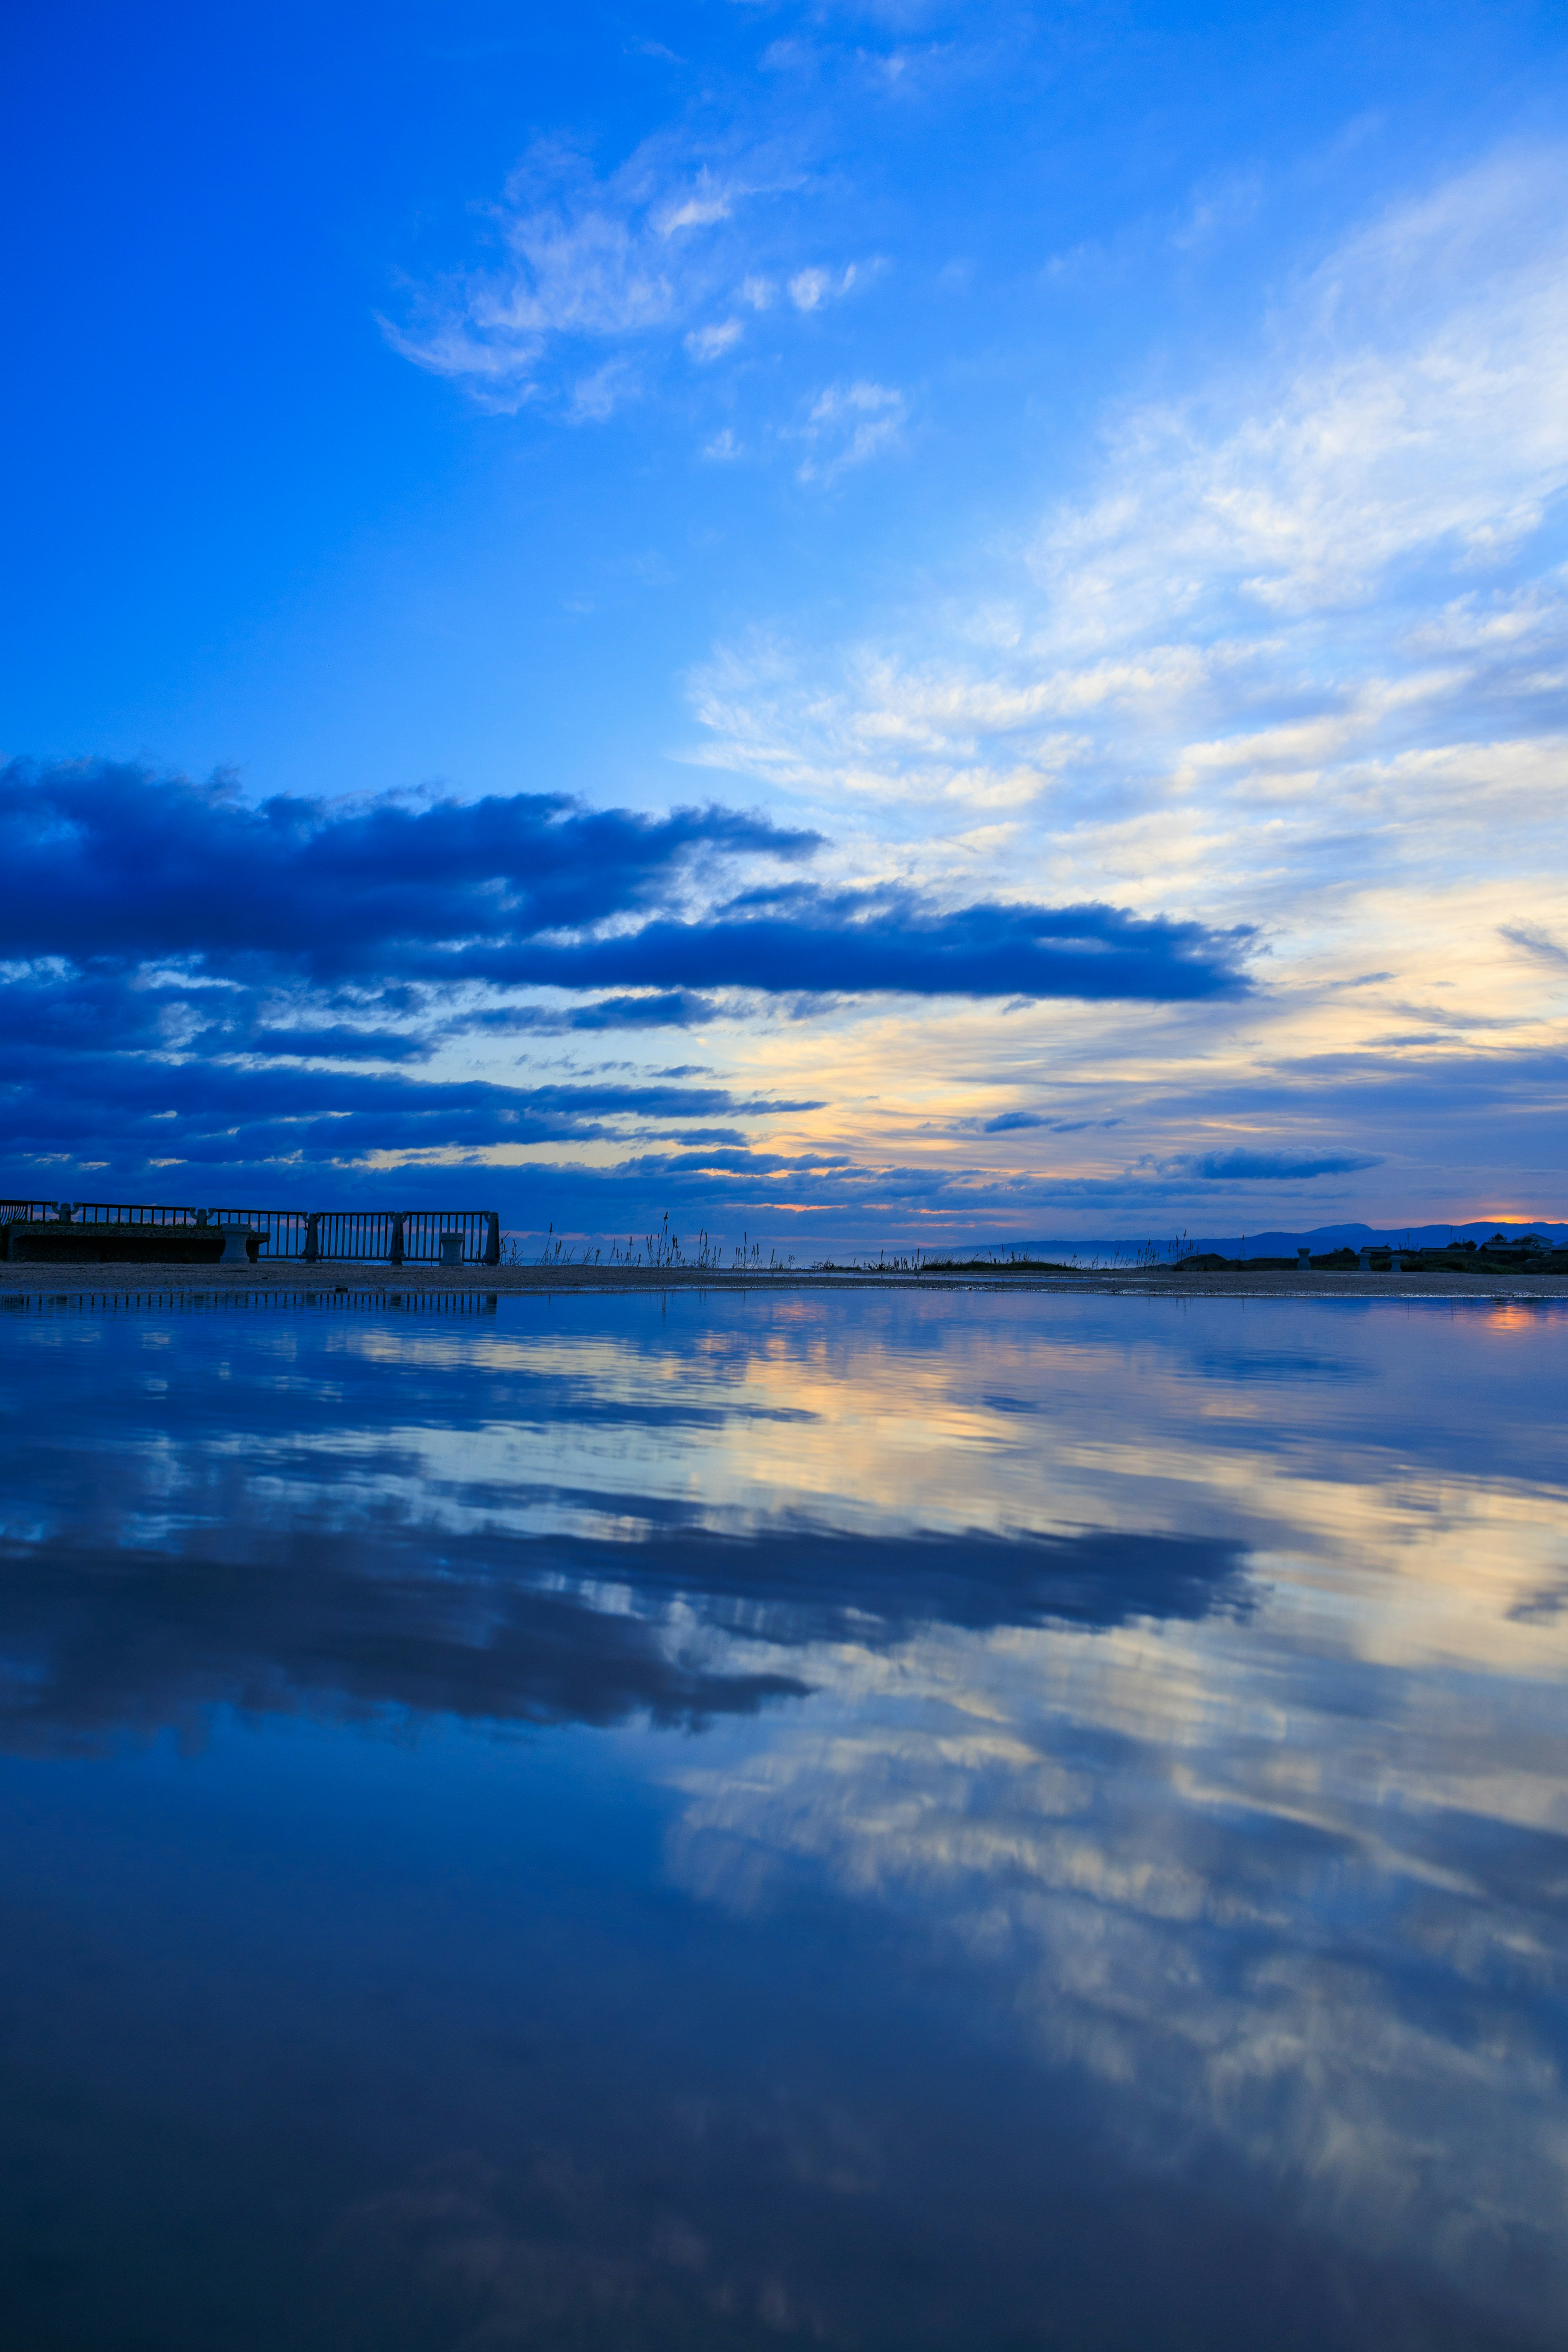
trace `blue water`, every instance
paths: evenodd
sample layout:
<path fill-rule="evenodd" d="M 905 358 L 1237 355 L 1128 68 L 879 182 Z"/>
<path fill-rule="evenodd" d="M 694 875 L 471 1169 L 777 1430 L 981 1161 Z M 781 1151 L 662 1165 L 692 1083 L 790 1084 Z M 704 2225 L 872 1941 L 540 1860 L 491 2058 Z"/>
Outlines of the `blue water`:
<path fill-rule="evenodd" d="M 217 2352 L 228 2347 L 1558 2347 L 1568 2331 L 1568 1595 L 1567 1315 L 1555 1307 L 849 1293 L 410 1303 L 7 1301 L 0 1318 L 5 1476 L 0 1504 L 0 2338 L 6 2346 Z"/>

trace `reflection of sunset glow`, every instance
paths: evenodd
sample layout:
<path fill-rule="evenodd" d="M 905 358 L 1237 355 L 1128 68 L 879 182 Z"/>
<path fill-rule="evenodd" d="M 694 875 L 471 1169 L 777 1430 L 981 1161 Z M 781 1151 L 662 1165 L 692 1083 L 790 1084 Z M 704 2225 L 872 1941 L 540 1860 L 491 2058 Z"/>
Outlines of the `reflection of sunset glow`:
<path fill-rule="evenodd" d="M 1386 1663 L 1479 1662 L 1545 1678 L 1568 1671 L 1568 1612 L 1551 1624 L 1519 1613 L 1562 1575 L 1563 1486 L 1539 1449 L 1505 1477 L 1476 1459 L 1469 1384 L 1503 1308 L 1419 1309 L 1422 1343 L 1445 1348 L 1458 1379 L 1451 1444 L 1418 1443 L 1413 1465 L 1375 1389 L 1380 1357 L 1368 1338 L 1403 1350 L 1404 1308 L 1321 1316 L 1251 1301 L 1248 1325 L 1223 1304 L 1208 1327 L 1247 1364 L 1243 1333 L 1311 1330 L 1331 1352 L 1320 1374 L 1283 1407 L 1280 1380 L 1194 1377 L 1188 1310 L 1151 1306 L 1133 1337 L 1123 1303 L 988 1301 L 984 1321 L 933 1300 L 910 1302 L 897 1337 L 846 1318 L 841 1305 L 797 1297 L 750 1305 L 736 1324 L 700 1322 L 682 1347 L 647 1345 L 641 1333 L 555 1323 L 468 1342 L 454 1333 L 345 1328 L 337 1344 L 376 1361 L 404 1358 L 432 1369 L 476 1361 L 536 1388 L 542 1412 L 462 1436 L 419 1426 L 397 1435 L 419 1472 L 426 1510 L 466 1516 L 462 1486 L 479 1478 L 510 1524 L 576 1523 L 536 1490 L 596 1494 L 599 1524 L 613 1495 L 668 1491 L 717 1524 L 757 1521 L 784 1507 L 837 1526 L 899 1525 L 1064 1534 L 1088 1524 L 1163 1531 L 1224 1530 L 1258 1555 L 1275 1609 Z M 674 1455 L 665 1434 L 558 1415 L 559 1389 L 634 1416 L 656 1405 L 682 1433 Z M 1510 1336 L 1535 1334 L 1550 1380 L 1564 1318 L 1551 1304 L 1512 1310 Z M 1347 1617 L 1335 1599 L 1348 1561 L 1358 1572 L 1357 1608 Z M 340 1454 L 358 1438 L 325 1430 L 311 1444 Z"/>
<path fill-rule="evenodd" d="M 1489 1306 L 1486 1318 L 1489 1330 L 1517 1331 L 1531 1328 L 1540 1320 L 1541 1306 L 1534 1302 L 1505 1299 L 1494 1302 Z"/>

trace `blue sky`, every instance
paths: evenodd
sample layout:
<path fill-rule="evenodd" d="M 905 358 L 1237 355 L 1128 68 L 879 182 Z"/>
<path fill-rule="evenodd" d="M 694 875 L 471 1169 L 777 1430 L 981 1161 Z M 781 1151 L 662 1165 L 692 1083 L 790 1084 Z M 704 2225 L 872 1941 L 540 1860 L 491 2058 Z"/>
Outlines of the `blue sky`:
<path fill-rule="evenodd" d="M 597 1233 L 676 1217 L 784 1241 L 1129 1233 L 1563 1213 L 1568 929 L 1563 859 L 1568 255 L 1563 18 L 1552 8 L 784 7 L 715 0 L 647 13 L 492 6 L 13 11 L 5 38 L 10 278 L 4 706 L 7 1189 L 79 1197 L 483 1197 L 517 1223 Z"/>

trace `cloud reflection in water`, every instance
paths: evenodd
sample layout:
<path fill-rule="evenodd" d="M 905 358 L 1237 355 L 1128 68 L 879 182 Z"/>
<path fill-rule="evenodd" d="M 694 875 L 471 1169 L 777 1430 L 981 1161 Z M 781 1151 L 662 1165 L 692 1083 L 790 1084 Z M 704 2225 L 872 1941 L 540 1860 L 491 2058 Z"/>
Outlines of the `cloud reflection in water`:
<path fill-rule="evenodd" d="M 623 2074 L 545 2154 L 448 2129 L 395 2179 L 336 2195 L 335 2261 L 403 2277 L 448 2314 L 410 2342 L 461 2341 L 435 2284 L 461 2273 L 476 2344 L 584 2328 L 580 2340 L 976 2341 L 976 2318 L 1038 2342 L 1049 2298 L 1060 2342 L 1161 2341 L 1162 2293 L 1093 2305 L 1117 2232 L 1189 2234 L 1192 2294 L 1227 2340 L 1327 2342 L 1547 2343 L 1567 2296 L 1563 2041 L 1565 1505 L 1552 1454 L 1563 1321 L 1213 1303 L 1213 1313 L 1097 1301 L 833 1298 L 828 1301 L 512 1303 L 481 1331 L 371 1316 L 31 1318 L 5 1328 L 7 1402 L 35 1433 L 5 1503 L 0 1612 L 5 1739 L 15 1751 L 115 1757 L 123 1733 L 300 1715 L 351 1740 L 376 1722 L 527 1730 L 514 1769 L 526 1804 L 542 1725 L 616 1727 L 614 1772 L 666 1809 L 660 1902 L 690 1901 L 679 1952 L 639 1944 L 639 1991 L 598 2015 Z M 931 2236 L 948 2229 L 924 2299 L 879 2298 L 868 2273 Z M 720 2050 L 657 2062 L 623 2040 L 700 2037 L 710 2008 Z M 943 2124 L 917 2161 L 891 2118 L 910 2097 Z M 733 2008 L 749 1969 L 777 1979 L 742 2028 Z M 674 2185 L 651 2214 L 630 2186 L 641 2165 Z M 1077 2256 L 1038 2217 L 1076 2199 Z M 880 2011 L 888 2074 L 872 2084 L 867 2016 Z M 584 2063 L 558 1985 L 549 2032 Z M 856 2258 L 826 2258 L 846 2211 Z"/>

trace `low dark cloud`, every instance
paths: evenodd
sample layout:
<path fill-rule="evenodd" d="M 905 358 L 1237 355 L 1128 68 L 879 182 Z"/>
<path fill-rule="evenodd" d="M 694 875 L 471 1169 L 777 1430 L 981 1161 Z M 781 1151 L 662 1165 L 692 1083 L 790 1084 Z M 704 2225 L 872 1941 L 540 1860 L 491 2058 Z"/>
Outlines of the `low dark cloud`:
<path fill-rule="evenodd" d="M 340 803 L 280 796 L 252 807 L 225 781 L 202 785 L 128 764 L 13 762 L 0 771 L 0 936 L 12 968 L 0 991 L 6 1054 L 0 1080 L 12 1187 L 56 1195 L 133 1188 L 142 1198 L 245 1192 L 289 1198 L 320 1170 L 361 1171 L 372 1157 L 416 1153 L 479 1163 L 500 1147 L 615 1143 L 633 1171 L 750 1179 L 825 1166 L 752 1152 L 733 1120 L 803 1106 L 737 1099 L 722 1087 L 575 1080 L 529 1087 L 424 1075 L 437 1055 L 529 1035 L 685 1028 L 763 1002 L 791 1012 L 861 993 L 1179 1002 L 1237 992 L 1246 937 L 1096 904 L 1065 908 L 985 902 L 944 910 L 911 889 L 756 884 L 757 861 L 799 863 L 819 838 L 744 812 L 707 805 L 652 817 L 536 793 L 430 805 Z M 409 1189 L 392 1176 L 370 1180 L 376 1197 Z"/>
<path fill-rule="evenodd" d="M 414 807 L 388 801 L 363 807 L 281 795 L 251 807 L 227 782 L 201 784 L 134 766 L 96 761 L 50 765 L 15 760 L 0 772 L 0 930 L 11 956 L 205 960 L 213 969 L 241 969 L 258 960 L 289 960 L 316 977 L 389 970 L 410 945 L 509 943 L 520 937 L 597 924 L 663 903 L 673 884 L 708 857 L 759 853 L 799 858 L 818 845 L 816 835 L 777 828 L 763 816 L 708 806 L 650 818 L 626 810 L 592 811 L 559 794 L 525 793 Z"/>
<path fill-rule="evenodd" d="M 988 1135 L 1002 1135 L 1023 1131 L 1042 1130 L 1056 1134 L 1073 1134 L 1096 1129 L 1108 1129 L 1121 1126 L 1121 1118 L 1065 1119 L 1048 1118 L 1042 1115 L 1024 1110 L 1014 1110 L 998 1114 L 983 1121 L 967 1121 L 963 1123 L 967 1129 Z"/>
<path fill-rule="evenodd" d="M 1568 948 L 1542 927 L 1523 923 L 1500 927 L 1500 935 L 1534 958 L 1560 968 L 1568 968 Z"/>
<path fill-rule="evenodd" d="M 1216 933 L 1201 925 L 1140 917 L 1100 903 L 1057 908 L 989 901 L 943 911 L 911 891 L 889 888 L 826 891 L 800 885 L 787 890 L 747 893 L 700 922 L 652 919 L 632 933 L 564 945 L 537 940 L 506 950 L 460 950 L 443 969 L 494 984 L 566 987 L 735 988 L 774 995 L 841 995 L 886 991 L 922 995 L 1177 1002 L 1237 992 L 1246 985 L 1237 965 L 1247 932 Z"/>
<path fill-rule="evenodd" d="M 174 1199 L 209 1189 L 222 1171 L 269 1171 L 274 1187 L 284 1172 L 297 1184 L 315 1171 L 349 1165 L 374 1153 L 429 1151 L 476 1159 L 498 1146 L 616 1140 L 626 1148 L 666 1121 L 744 1142 L 731 1120 L 816 1108 L 815 1103 L 758 1099 L 719 1087 L 656 1079 L 643 1084 L 615 1078 L 517 1087 L 473 1079 L 434 1084 L 399 1074 L 153 1057 L 142 1052 L 81 1052 L 67 1060 L 35 1045 L 12 1051 L 0 1076 L 0 1107 L 14 1162 L 65 1152 L 79 1162 L 102 1161 L 126 1176 L 157 1162 L 169 1163 L 162 1179 Z M 408 1177 L 388 1175 L 374 1190 L 406 1195 Z"/>
<path fill-rule="evenodd" d="M 415 809 L 390 803 L 363 808 L 280 797 L 250 808 L 230 789 L 96 761 L 47 768 L 16 761 L 0 772 L 0 926 L 12 957 L 143 967 L 161 961 L 247 984 L 484 986 L 623 992 L 586 1015 L 598 1024 L 691 1019 L 716 987 L 794 996 L 889 991 L 920 994 L 1182 1001 L 1237 991 L 1246 936 L 1106 907 L 983 903 L 944 911 L 909 889 L 745 889 L 690 919 L 671 909 L 695 873 L 742 856 L 799 860 L 819 845 L 816 835 L 777 828 L 763 816 L 709 806 L 655 818 L 531 793 Z"/>
<path fill-rule="evenodd" d="M 483 1036 L 695 1026 L 721 1017 L 721 1008 L 714 999 L 683 988 L 639 995 L 617 995 L 597 999 L 585 1004 L 551 1007 L 531 1005 L 493 1008 L 456 1020 L 449 1025 L 448 1034 Z"/>
<path fill-rule="evenodd" d="M 1241 1149 L 1191 1158 L 1180 1163 L 1185 1171 L 1209 1181 L 1282 1181 L 1308 1179 L 1321 1175 L 1357 1172 L 1382 1164 L 1379 1156 L 1351 1152 L 1304 1153 L 1298 1151 L 1263 1151 Z"/>
<path fill-rule="evenodd" d="M 1451 1027 L 1441 1030 L 1390 1033 L 1370 1038 L 1366 1044 L 1374 1050 L 1394 1048 L 1420 1047 L 1448 1045 L 1455 1042 L 1457 1032 Z"/>
<path fill-rule="evenodd" d="M 434 1050 L 433 1042 L 422 1035 L 393 1030 L 364 1028 L 341 1023 L 328 1026 L 258 1027 L 250 1031 L 244 1040 L 244 1050 L 248 1055 L 279 1059 L 342 1060 L 360 1062 L 384 1060 L 423 1060 Z"/>

